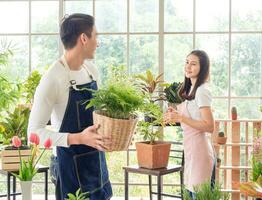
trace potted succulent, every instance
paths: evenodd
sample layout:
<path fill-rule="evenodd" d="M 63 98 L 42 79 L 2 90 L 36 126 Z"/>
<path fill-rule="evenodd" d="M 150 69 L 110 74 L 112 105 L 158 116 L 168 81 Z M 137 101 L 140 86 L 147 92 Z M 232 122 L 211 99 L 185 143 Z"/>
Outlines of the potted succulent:
<path fill-rule="evenodd" d="M 237 108 L 236 107 L 232 107 L 231 110 L 231 116 L 232 120 L 237 120 Z"/>
<path fill-rule="evenodd" d="M 93 113 L 93 118 L 94 124 L 99 124 L 98 134 L 111 138 L 111 143 L 109 147 L 109 151 L 116 151 L 127 150 L 132 140 L 132 137 L 138 120 L 136 112 L 142 106 L 144 101 L 144 97 L 142 93 L 137 89 L 132 80 L 131 77 L 127 76 L 124 69 L 112 69 L 114 70 L 112 74 L 109 78 L 105 86 L 96 91 L 93 91 L 93 98 L 89 102 L 86 107 L 87 109 L 94 106 L 95 110 Z"/>
<path fill-rule="evenodd" d="M 138 163 L 139 167 L 142 167 L 150 169 L 162 168 L 167 167 L 168 163 L 171 145 L 172 144 L 170 142 L 158 141 L 155 140 L 160 138 L 161 135 L 159 130 L 160 126 L 158 125 L 162 125 L 162 113 L 158 105 L 151 103 L 150 104 L 152 105 L 145 105 L 144 111 L 145 109 L 149 110 L 150 108 L 150 112 L 154 120 L 150 122 L 148 121 L 139 121 L 138 125 L 137 132 L 143 136 L 144 141 L 140 142 L 136 142 L 136 147 Z"/>
<path fill-rule="evenodd" d="M 216 139 L 217 143 L 221 145 L 224 145 L 226 143 L 227 139 L 227 137 L 225 137 L 225 135 L 223 131 L 220 131 L 218 134 L 217 138 Z"/>
<path fill-rule="evenodd" d="M 219 168 L 221 165 L 221 160 L 218 156 L 217 159 L 216 167 Z"/>

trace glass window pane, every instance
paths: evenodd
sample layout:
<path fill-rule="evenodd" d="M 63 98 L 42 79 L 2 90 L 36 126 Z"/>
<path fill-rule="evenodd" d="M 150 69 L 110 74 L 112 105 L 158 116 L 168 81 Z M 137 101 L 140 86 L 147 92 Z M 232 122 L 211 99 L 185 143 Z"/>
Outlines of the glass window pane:
<path fill-rule="evenodd" d="M 65 8 L 65 14 L 81 13 L 90 14 L 88 15 L 93 15 L 93 0 L 87 0 L 83 1 L 66 1 L 64 2 Z"/>
<path fill-rule="evenodd" d="M 165 81 L 170 82 L 178 81 L 182 82 L 184 79 L 184 69 L 186 57 L 191 51 L 193 47 L 193 36 L 191 35 L 167 35 L 165 36 L 165 40 L 164 63 L 165 67 L 164 71 L 164 75 Z"/>
<path fill-rule="evenodd" d="M 29 13 L 28 15 L 29 10 L 29 6 L 28 2 L 13 2 L 7 1 L 9 2 L 2 1 L 4 2 L 0 2 L 0 25 L 1 23 L 0 29 L 0 33 L 27 33 L 29 29 Z"/>
<path fill-rule="evenodd" d="M 262 70 L 261 59 L 262 39 L 260 34 L 233 34 L 232 37 L 232 81 L 231 85 L 232 91 L 232 96 L 261 96 L 262 93 L 261 88 L 261 82 Z"/>
<path fill-rule="evenodd" d="M 103 82 L 105 80 L 105 76 L 108 74 L 108 70 L 110 70 L 110 67 L 113 66 L 127 65 L 126 62 L 126 38 L 125 36 L 111 35 L 112 36 L 106 35 L 99 35 L 98 39 L 99 43 L 99 47 L 97 48 L 96 61 L 97 66 L 100 72 L 101 81 Z"/>
<path fill-rule="evenodd" d="M 130 31 L 133 32 L 156 32 L 160 29 L 158 29 L 159 25 L 159 1 L 157 0 L 142 0 L 144 1 L 138 0 L 130 0 Z"/>
<path fill-rule="evenodd" d="M 32 2 L 32 12 L 31 16 L 32 22 L 32 32 L 52 33 L 57 33 L 59 29 L 59 5 L 58 1 L 38 1 L 36 2 Z"/>
<path fill-rule="evenodd" d="M 211 35 L 203 34 L 202 35 L 198 34 L 196 37 L 196 48 L 199 49 L 206 51 L 209 56 L 210 60 L 211 68 L 211 84 L 210 84 L 213 96 L 227 96 L 228 94 L 228 72 L 229 60 L 228 56 L 229 54 L 228 50 L 229 48 L 228 35 L 221 34 L 217 35 L 218 34 L 209 34 Z"/>
<path fill-rule="evenodd" d="M 244 0 L 232 0 L 232 29 L 236 31 L 245 30 L 257 31 L 261 31 L 262 27 L 262 9 L 261 11 L 262 5 L 262 1 L 260 0 L 248 0 L 250 1 Z"/>
<path fill-rule="evenodd" d="M 215 119 L 228 119 L 228 99 L 226 98 L 221 99 L 217 99 L 213 98 L 212 103 L 212 107 L 213 115 Z"/>
<path fill-rule="evenodd" d="M 59 40 L 58 36 L 54 36 L 52 35 L 50 36 L 42 35 L 40 36 L 32 36 L 32 70 L 37 69 L 41 71 L 41 72 L 51 65 L 54 61 L 58 59 L 59 55 Z"/>
<path fill-rule="evenodd" d="M 232 99 L 231 102 L 231 107 L 234 106 L 237 108 L 238 118 L 239 119 L 261 119 L 261 113 L 259 110 L 260 105 L 261 107 L 262 101 L 258 99 Z"/>
<path fill-rule="evenodd" d="M 124 178 L 123 174 L 122 167 L 127 165 L 127 152 L 125 151 L 121 151 L 123 152 L 114 152 L 106 153 L 106 157 L 108 166 L 109 172 L 111 176 L 110 175 L 110 180 L 111 182 L 124 183 Z"/>
<path fill-rule="evenodd" d="M 0 41 L 11 42 L 11 47 L 13 54 L 10 58 L 9 62 L 7 66 L 2 66 L 1 69 L 1 74 L 5 74 L 9 79 L 14 81 L 19 80 L 25 80 L 29 73 L 29 41 L 28 36 L 10 36 L 4 37 L 6 36 L 0 36 Z"/>
<path fill-rule="evenodd" d="M 96 17 L 96 23 L 98 28 L 98 32 L 126 32 L 127 30 L 127 5 L 126 1 L 120 0 L 110 0 L 112 1 L 104 0 L 98 0 L 100 1 L 96 1 L 96 13 L 95 11 Z M 106 12 L 106 17 L 105 15 Z"/>
<path fill-rule="evenodd" d="M 199 31 L 228 31 L 229 27 L 229 20 L 228 22 L 229 14 L 229 1 L 227 0 L 212 1 L 208 0 L 197 0 L 196 3 L 196 30 Z"/>
<path fill-rule="evenodd" d="M 130 38 L 130 69 L 131 73 L 143 73 L 148 69 L 152 70 L 153 74 L 158 74 L 158 36 L 156 35 L 131 35 Z"/>
<path fill-rule="evenodd" d="M 184 32 L 193 30 L 193 12 L 189 12 L 194 10 L 193 9 L 193 1 L 191 0 L 182 0 L 184 1 L 178 0 L 165 0 L 165 14 L 164 18 L 165 22 L 165 31 L 173 32 L 178 31 Z"/>

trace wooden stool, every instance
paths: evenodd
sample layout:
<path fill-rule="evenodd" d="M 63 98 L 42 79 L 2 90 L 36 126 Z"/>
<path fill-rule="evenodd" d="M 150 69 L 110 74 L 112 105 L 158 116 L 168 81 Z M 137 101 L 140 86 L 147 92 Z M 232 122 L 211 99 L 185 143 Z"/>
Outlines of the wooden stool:
<path fill-rule="evenodd" d="M 156 194 L 157 195 L 157 199 L 159 200 L 163 199 L 161 197 L 163 196 L 174 197 L 183 199 L 183 169 L 182 165 L 169 165 L 167 168 L 155 169 L 150 170 L 152 169 L 141 168 L 137 166 L 129 166 L 123 167 L 125 175 L 125 200 L 128 200 L 128 194 L 129 178 L 128 180 L 129 173 L 135 173 L 148 175 L 149 179 L 149 190 L 150 200 L 152 200 L 152 194 Z M 175 172 L 180 172 L 180 173 L 181 195 L 174 195 L 166 194 L 162 193 L 162 176 L 173 173 Z M 152 176 L 157 176 L 157 192 L 153 192 L 152 189 Z"/>

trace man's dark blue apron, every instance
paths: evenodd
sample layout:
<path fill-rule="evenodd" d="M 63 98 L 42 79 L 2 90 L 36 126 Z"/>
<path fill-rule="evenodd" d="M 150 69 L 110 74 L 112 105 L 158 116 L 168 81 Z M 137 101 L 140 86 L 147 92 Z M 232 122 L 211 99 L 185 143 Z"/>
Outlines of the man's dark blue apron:
<path fill-rule="evenodd" d="M 112 195 L 112 190 L 110 182 L 104 153 L 86 145 L 72 145 L 69 147 L 57 147 L 57 154 L 59 166 L 59 174 L 61 194 L 61 200 L 67 197 L 67 193 L 75 193 L 80 187 L 82 192 L 88 192 L 90 200 L 108 200 Z M 76 133 L 80 132 L 89 126 L 93 125 L 92 108 L 86 110 L 84 102 L 88 99 L 92 99 L 92 94 L 89 90 L 80 90 L 86 88 L 97 90 L 97 83 L 93 80 L 89 83 L 81 85 L 75 85 L 75 81 L 71 79 L 70 84 L 68 104 L 65 113 L 59 132 L 70 133 Z"/>

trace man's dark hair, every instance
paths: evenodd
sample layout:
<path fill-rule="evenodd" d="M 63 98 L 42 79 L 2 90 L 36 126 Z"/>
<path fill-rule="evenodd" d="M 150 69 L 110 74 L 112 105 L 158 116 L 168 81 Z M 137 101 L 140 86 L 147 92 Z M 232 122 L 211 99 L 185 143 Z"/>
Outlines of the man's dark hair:
<path fill-rule="evenodd" d="M 65 49 L 70 49 L 74 47 L 76 45 L 78 37 L 83 33 L 84 33 L 88 36 L 87 37 L 91 38 L 91 34 L 93 30 L 94 23 L 94 19 L 92 16 L 84 14 L 78 13 L 77 13 L 67 16 L 64 17 L 61 23 L 60 30 L 60 37 Z"/>

